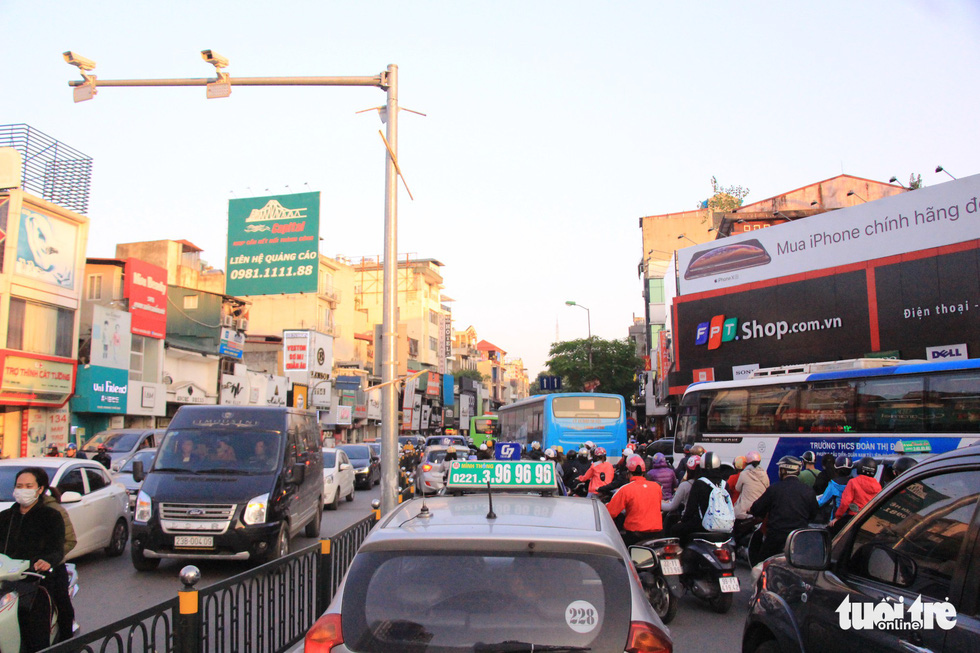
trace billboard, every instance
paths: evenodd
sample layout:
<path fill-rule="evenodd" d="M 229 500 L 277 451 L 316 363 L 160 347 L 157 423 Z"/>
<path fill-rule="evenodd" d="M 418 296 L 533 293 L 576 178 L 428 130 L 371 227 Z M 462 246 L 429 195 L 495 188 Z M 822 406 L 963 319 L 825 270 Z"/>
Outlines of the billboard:
<path fill-rule="evenodd" d="M 676 329 L 673 334 L 676 372 L 669 376 L 672 395 L 694 380 L 693 371 L 710 369 L 718 381 L 748 373 L 752 366 L 769 367 L 864 357 L 872 353 L 896 351 L 901 358 L 940 360 L 980 349 L 980 241 L 973 241 L 876 260 L 722 292 L 676 298 L 674 308 Z"/>
<path fill-rule="evenodd" d="M 129 312 L 113 310 L 97 304 L 93 306 L 93 316 L 90 357 L 90 364 L 99 366 L 125 370 L 129 370 L 132 341 L 131 322 L 131 316 Z"/>
<path fill-rule="evenodd" d="M 226 293 L 230 295 L 260 295 L 309 292 L 316 293 L 318 285 L 319 192 L 237 199 L 229 200 Z"/>
<path fill-rule="evenodd" d="M 24 207 L 21 210 L 15 269 L 16 274 L 70 290 L 74 288 L 76 253 L 79 235 L 78 226 L 65 220 Z"/>
<path fill-rule="evenodd" d="M 77 371 L 76 392 L 70 401 L 72 412 L 126 413 L 128 404 L 128 370 L 94 365 L 84 365 L 79 367 Z"/>
<path fill-rule="evenodd" d="M 679 272 L 678 279 L 681 295 L 718 290 L 755 282 L 867 261 L 871 252 L 877 257 L 901 256 L 914 248 L 919 250 L 947 246 L 980 237 L 980 174 L 787 223 L 714 241 L 709 244 L 690 247 L 677 251 Z"/>
<path fill-rule="evenodd" d="M 128 299 L 131 316 L 131 332 L 138 335 L 160 339 L 165 338 L 166 332 L 167 298 L 167 269 L 130 257 L 126 261 L 125 274 L 124 297 Z"/>

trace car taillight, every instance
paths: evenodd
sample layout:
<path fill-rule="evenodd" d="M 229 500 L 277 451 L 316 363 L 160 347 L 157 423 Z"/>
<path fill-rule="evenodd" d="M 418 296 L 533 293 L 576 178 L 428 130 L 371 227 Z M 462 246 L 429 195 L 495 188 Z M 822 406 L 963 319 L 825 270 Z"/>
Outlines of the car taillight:
<path fill-rule="evenodd" d="M 343 643 L 340 614 L 325 614 L 318 619 L 308 632 L 304 640 L 304 649 L 306 653 L 329 653 L 333 647 Z"/>
<path fill-rule="evenodd" d="M 672 641 L 665 633 L 655 626 L 646 622 L 632 621 L 630 627 L 625 653 L 673 653 Z"/>
<path fill-rule="evenodd" d="M 721 562 L 726 564 L 732 562 L 732 555 L 731 551 L 727 548 L 721 547 L 723 548 L 715 548 L 714 553 L 715 557 Z"/>
<path fill-rule="evenodd" d="M 432 464 L 427 463 L 422 465 L 422 470 L 423 472 L 427 472 L 431 471 L 433 468 Z"/>
<path fill-rule="evenodd" d="M 677 544 L 669 544 L 664 547 L 663 551 L 665 556 L 670 557 L 676 556 L 681 554 L 683 550 L 681 546 Z"/>

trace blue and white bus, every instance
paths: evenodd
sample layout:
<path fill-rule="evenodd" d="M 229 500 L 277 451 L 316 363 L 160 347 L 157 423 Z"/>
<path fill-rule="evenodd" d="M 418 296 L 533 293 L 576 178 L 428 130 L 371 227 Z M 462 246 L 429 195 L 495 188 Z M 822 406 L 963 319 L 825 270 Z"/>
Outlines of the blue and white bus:
<path fill-rule="evenodd" d="M 558 394 L 538 395 L 501 407 L 498 411 L 498 422 L 501 441 L 519 442 L 526 449 L 533 441 L 539 441 L 543 448 L 562 446 L 565 452 L 579 447 L 588 440 L 606 449 L 608 456 L 620 456 L 627 441 L 627 434 L 624 398 L 618 395 L 591 393 L 560 393 Z"/>
<path fill-rule="evenodd" d="M 874 368 L 759 376 L 743 380 L 691 384 L 680 402 L 674 445 L 676 452 L 681 453 L 685 445 L 701 444 L 706 450 L 717 452 L 725 464 L 750 451 L 758 451 L 771 478 L 777 478 L 776 463 L 780 457 L 814 451 L 819 461 L 823 454 L 848 455 L 855 459 L 868 455 L 880 460 L 906 455 L 915 457 L 946 452 L 980 440 L 980 359 L 931 363 L 908 363 Z"/>

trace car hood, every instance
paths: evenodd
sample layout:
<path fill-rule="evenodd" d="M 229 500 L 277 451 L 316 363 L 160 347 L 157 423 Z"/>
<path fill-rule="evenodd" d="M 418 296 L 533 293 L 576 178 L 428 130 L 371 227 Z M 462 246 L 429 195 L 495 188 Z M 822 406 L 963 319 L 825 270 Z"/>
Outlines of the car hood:
<path fill-rule="evenodd" d="M 141 489 L 155 501 L 199 503 L 244 503 L 257 496 L 273 492 L 276 478 L 275 474 L 252 475 L 244 476 L 166 472 L 151 472 L 143 482 Z"/>

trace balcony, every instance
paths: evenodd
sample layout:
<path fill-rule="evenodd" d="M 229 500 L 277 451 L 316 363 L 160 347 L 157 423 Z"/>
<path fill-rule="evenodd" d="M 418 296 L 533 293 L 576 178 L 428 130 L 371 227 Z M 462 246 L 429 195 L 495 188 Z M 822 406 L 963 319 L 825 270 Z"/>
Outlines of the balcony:
<path fill-rule="evenodd" d="M 334 336 L 332 337 L 336 338 L 340 337 L 341 330 L 340 327 L 334 324 L 319 324 L 318 331 L 327 335 Z"/>
<path fill-rule="evenodd" d="M 322 288 L 318 291 L 318 296 L 323 298 L 335 305 L 340 302 L 341 296 L 340 290 L 331 286 Z"/>

